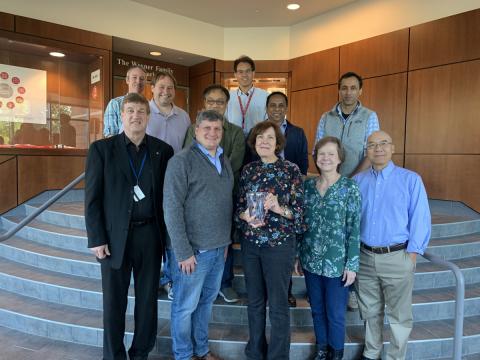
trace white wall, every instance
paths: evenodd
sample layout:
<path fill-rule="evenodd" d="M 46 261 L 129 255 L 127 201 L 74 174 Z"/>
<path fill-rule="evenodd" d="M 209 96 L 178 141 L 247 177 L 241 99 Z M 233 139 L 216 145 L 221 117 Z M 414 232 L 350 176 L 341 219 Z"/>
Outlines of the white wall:
<path fill-rule="evenodd" d="M 290 27 L 244 28 L 224 28 L 191 19 L 127 0 L 0 0 L 0 11 L 42 20 L 174 49 L 223 60 L 232 60 L 242 54 L 247 54 L 255 59 L 283 60 L 304 55 L 386 33 L 473 9 L 480 8 L 480 0 L 358 0 L 335 10 Z"/>

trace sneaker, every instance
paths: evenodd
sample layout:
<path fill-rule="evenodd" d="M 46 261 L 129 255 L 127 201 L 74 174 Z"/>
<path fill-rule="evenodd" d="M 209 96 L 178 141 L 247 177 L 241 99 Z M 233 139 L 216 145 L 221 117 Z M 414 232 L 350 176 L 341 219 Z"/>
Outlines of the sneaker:
<path fill-rule="evenodd" d="M 357 311 L 358 309 L 358 302 L 356 294 L 354 291 L 350 291 L 349 294 L 349 296 L 347 308 L 350 311 Z"/>
<path fill-rule="evenodd" d="M 229 287 L 227 288 L 223 288 L 219 291 L 219 295 L 223 298 L 225 302 L 232 303 L 234 303 L 238 301 L 239 299 L 238 295 L 233 288 Z"/>
<path fill-rule="evenodd" d="M 173 287 L 171 282 L 166 283 L 168 284 L 163 285 L 163 288 L 167 294 L 167 296 L 169 300 L 173 300 L 174 296 L 173 291 Z"/>
<path fill-rule="evenodd" d="M 296 299 L 293 294 L 289 294 L 288 297 L 288 301 L 289 307 L 294 308 L 297 306 Z"/>

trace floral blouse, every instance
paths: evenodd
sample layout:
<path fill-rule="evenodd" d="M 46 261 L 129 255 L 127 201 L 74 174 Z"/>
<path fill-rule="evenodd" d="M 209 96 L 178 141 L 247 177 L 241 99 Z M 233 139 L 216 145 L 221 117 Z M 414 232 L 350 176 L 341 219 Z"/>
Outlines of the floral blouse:
<path fill-rule="evenodd" d="M 239 196 L 237 207 L 235 214 L 235 222 L 242 232 L 244 239 L 260 247 L 271 247 L 281 245 L 296 238 L 294 235 L 303 233 L 305 229 L 303 219 L 303 182 L 302 175 L 297 165 L 285 160 L 279 158 L 276 162 L 267 164 L 260 161 L 255 161 L 250 163 L 245 166 L 240 177 Z M 278 196 L 278 201 L 280 206 L 286 206 L 292 211 L 293 219 L 290 220 L 271 211 L 267 211 L 265 219 L 265 225 L 257 228 L 253 228 L 246 222 L 240 219 L 239 215 L 246 210 L 247 206 L 246 194 L 249 192 L 268 192 Z"/>
<path fill-rule="evenodd" d="M 328 277 L 341 277 L 345 269 L 351 271 L 357 272 L 359 267 L 360 226 L 361 212 L 361 197 L 358 186 L 354 180 L 342 176 L 336 183 L 332 185 L 322 197 L 316 187 L 318 177 L 305 180 L 305 222 L 308 228 L 302 240 L 298 245 L 298 251 L 302 267 L 309 272 Z"/>

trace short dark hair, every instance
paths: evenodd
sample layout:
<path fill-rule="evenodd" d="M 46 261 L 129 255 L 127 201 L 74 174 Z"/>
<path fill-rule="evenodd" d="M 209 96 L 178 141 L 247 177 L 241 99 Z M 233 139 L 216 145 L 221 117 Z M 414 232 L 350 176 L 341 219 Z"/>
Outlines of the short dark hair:
<path fill-rule="evenodd" d="M 203 98 L 206 99 L 206 98 L 210 92 L 217 90 L 218 90 L 222 91 L 225 95 L 228 103 L 229 99 L 230 101 L 230 95 L 228 90 L 223 86 L 219 84 L 213 84 L 204 89 L 203 94 Z"/>
<path fill-rule="evenodd" d="M 317 158 L 319 149 L 321 148 L 328 143 L 332 143 L 337 145 L 337 151 L 340 162 L 337 167 L 336 171 L 339 173 L 341 164 L 345 161 L 345 151 L 341 144 L 340 140 L 336 137 L 331 136 L 327 136 L 319 140 L 315 145 L 313 155 L 314 162 L 315 166 L 317 169 L 318 173 L 321 173 L 321 171 L 317 165 Z"/>
<path fill-rule="evenodd" d="M 142 95 L 137 93 L 128 93 L 123 99 L 121 106 L 121 110 L 123 113 L 124 109 L 124 108 L 127 103 L 134 103 L 141 104 L 145 105 L 147 114 L 150 114 L 150 108 L 148 100 Z"/>
<path fill-rule="evenodd" d="M 359 89 L 362 89 L 363 84 L 363 80 L 361 76 L 354 72 L 346 72 L 348 73 L 344 73 L 339 79 L 338 84 L 338 89 L 340 89 L 341 84 L 342 80 L 346 79 L 347 78 L 354 77 L 358 80 L 359 84 Z"/>
<path fill-rule="evenodd" d="M 269 102 L 272 96 L 279 95 L 284 97 L 286 105 L 288 106 L 288 98 L 286 94 L 282 92 L 278 91 L 275 91 L 268 95 L 266 102 L 266 107 L 268 107 Z"/>
<path fill-rule="evenodd" d="M 255 64 L 253 60 L 249 57 L 245 55 L 243 55 L 235 60 L 233 68 L 235 73 L 237 70 L 238 65 L 241 63 L 248 63 L 251 67 L 252 71 L 255 71 Z"/>
<path fill-rule="evenodd" d="M 204 121 L 220 121 L 223 123 L 224 119 L 223 115 L 219 114 L 217 111 L 213 110 L 203 110 L 198 112 L 196 119 L 195 126 L 197 127 Z"/>
<path fill-rule="evenodd" d="M 162 70 L 155 73 L 151 81 L 151 85 L 153 86 L 161 79 L 165 77 L 169 77 L 172 81 L 174 83 L 174 87 L 176 90 L 177 86 L 177 81 L 173 75 L 173 74 L 167 71 Z"/>
<path fill-rule="evenodd" d="M 247 141 L 247 145 L 251 148 L 252 152 L 258 155 L 255 148 L 256 140 L 257 136 L 265 132 L 268 128 L 273 128 L 275 133 L 276 141 L 275 154 L 279 155 L 282 150 L 284 149 L 286 142 L 285 136 L 282 133 L 279 126 L 271 120 L 266 120 L 260 122 L 253 127 L 249 135 Z"/>

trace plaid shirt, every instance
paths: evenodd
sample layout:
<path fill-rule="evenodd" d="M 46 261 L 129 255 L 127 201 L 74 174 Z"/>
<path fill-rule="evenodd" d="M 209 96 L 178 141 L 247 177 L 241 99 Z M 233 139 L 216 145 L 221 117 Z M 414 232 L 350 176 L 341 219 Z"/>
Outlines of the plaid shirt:
<path fill-rule="evenodd" d="M 115 98 L 110 100 L 105 111 L 104 116 L 104 125 L 103 134 L 105 137 L 115 135 L 119 133 L 122 126 L 121 113 L 121 105 L 125 96 L 125 95 Z"/>

